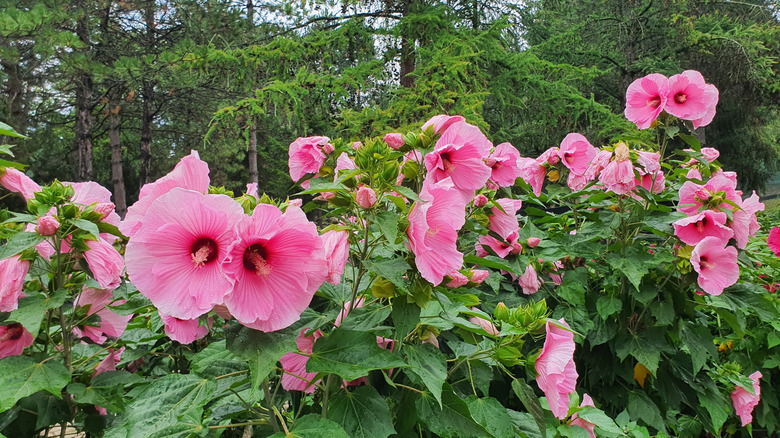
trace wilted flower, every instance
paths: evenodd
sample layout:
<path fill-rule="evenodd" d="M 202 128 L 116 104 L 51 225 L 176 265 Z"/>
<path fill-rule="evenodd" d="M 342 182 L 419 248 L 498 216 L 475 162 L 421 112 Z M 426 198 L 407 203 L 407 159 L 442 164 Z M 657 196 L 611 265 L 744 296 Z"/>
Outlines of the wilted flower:
<path fill-rule="evenodd" d="M 574 335 L 563 318 L 557 324 L 547 321 L 546 326 L 546 339 L 542 350 L 534 365 L 538 374 L 537 383 L 544 393 L 553 414 L 556 418 L 565 419 L 567 415 L 570 394 L 574 391 L 578 375 L 573 358 L 575 348 Z"/>
<path fill-rule="evenodd" d="M 182 344 L 189 344 L 204 337 L 208 334 L 211 323 L 210 317 L 207 325 L 201 324 L 199 318 L 187 319 L 181 319 L 167 315 L 158 312 L 165 325 L 164 330 L 166 334 L 169 338 Z"/>
<path fill-rule="evenodd" d="M 760 401 L 760 396 L 761 392 L 759 383 L 759 379 L 763 377 L 761 372 L 757 371 L 749 376 L 752 381 L 753 379 L 753 390 L 754 394 L 752 394 L 742 387 L 737 385 L 731 395 L 731 397 L 735 411 L 741 420 L 741 424 L 743 427 L 752 422 L 752 412 L 756 405 L 757 406 Z"/>
<path fill-rule="evenodd" d="M 34 340 L 30 332 L 25 329 L 20 323 L 13 323 L 8 325 L 0 326 L 0 359 L 21 354 L 25 348 L 31 346 Z"/>
<path fill-rule="evenodd" d="M 329 142 L 329 137 L 313 136 L 315 137 L 302 137 L 297 139 L 291 144 L 288 152 L 289 158 L 288 162 L 290 175 L 293 181 L 299 180 L 308 173 L 317 173 L 325 162 L 327 156 L 323 151 L 323 146 Z"/>
<path fill-rule="evenodd" d="M 377 200 L 377 196 L 375 191 L 369 187 L 363 185 L 358 188 L 356 195 L 356 201 L 359 206 L 366 209 L 373 207 Z"/>

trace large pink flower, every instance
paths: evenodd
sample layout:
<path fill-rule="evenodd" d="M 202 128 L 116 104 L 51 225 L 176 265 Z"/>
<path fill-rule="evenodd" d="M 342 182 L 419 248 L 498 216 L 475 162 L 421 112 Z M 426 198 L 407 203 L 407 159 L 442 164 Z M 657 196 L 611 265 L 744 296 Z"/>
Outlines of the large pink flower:
<path fill-rule="evenodd" d="M 477 127 L 464 122 L 459 122 L 450 126 L 438 141 L 433 151 L 424 157 L 424 161 L 427 172 L 426 181 L 434 183 L 450 178 L 454 187 L 461 192 L 463 197 L 468 200 L 472 199 L 476 190 L 484 186 L 491 174 L 491 170 L 482 159 L 487 156 L 492 145 Z"/>
<path fill-rule="evenodd" d="M 451 181 L 447 179 L 439 183 L 427 185 L 425 193 L 421 193 L 422 202 L 416 203 L 412 208 L 408 217 L 410 224 L 407 230 L 410 250 L 415 254 L 415 262 L 419 271 L 424 278 L 435 285 L 441 283 L 445 275 L 461 268 L 463 261 L 463 254 L 457 250 L 457 231 L 465 224 L 465 203 L 460 193 L 452 185 Z"/>
<path fill-rule="evenodd" d="M 572 417 L 571 425 L 579 426 L 585 429 L 588 433 L 590 438 L 596 438 L 594 430 L 596 425 L 578 417 L 576 412 Z M 595 407 L 594 403 L 591 397 L 587 394 L 583 394 L 583 398 L 580 407 L 588 406 Z"/>
<path fill-rule="evenodd" d="M 164 324 L 164 330 L 166 334 L 170 339 L 183 344 L 189 344 L 204 337 L 208 334 L 211 323 L 211 317 L 206 324 L 201 324 L 200 318 L 186 319 L 181 319 L 167 315 L 158 312 Z"/>
<path fill-rule="evenodd" d="M 714 196 L 719 196 L 724 202 L 718 203 L 717 208 L 722 209 L 733 209 L 733 206 L 725 201 L 727 200 L 738 205 L 742 203 L 741 192 L 736 190 L 736 180 L 731 178 L 725 174 L 716 174 L 703 186 L 690 181 L 686 181 L 679 190 L 679 198 L 678 211 L 682 212 L 690 216 L 698 213 L 700 208 L 706 203 L 709 203 Z"/>
<path fill-rule="evenodd" d="M 317 173 L 325 162 L 327 155 L 322 151 L 322 146 L 329 141 L 329 137 L 316 136 L 311 137 L 302 137 L 297 139 L 291 144 L 288 152 L 289 156 L 288 162 L 290 175 L 293 181 L 298 181 L 305 175 L 309 173 Z"/>
<path fill-rule="evenodd" d="M 744 388 L 740 386 L 736 386 L 734 391 L 732 392 L 731 397 L 735 411 L 741 420 L 741 424 L 743 427 L 752 422 L 752 412 L 760 401 L 760 390 L 759 379 L 763 377 L 760 371 L 756 371 L 748 377 L 753 381 L 753 390 L 754 394 L 752 394 Z"/>
<path fill-rule="evenodd" d="M 348 233 L 345 231 L 330 230 L 321 236 L 328 268 L 328 274 L 326 281 L 335 285 L 340 284 L 341 276 L 343 273 L 349 257 L 349 248 Z"/>
<path fill-rule="evenodd" d="M 243 216 L 243 208 L 236 202 L 226 195 L 206 195 L 190 190 L 175 188 L 157 199 L 149 208 L 140 229 L 127 245 L 126 256 L 126 266 L 131 281 L 162 313 L 182 319 L 193 319 L 209 311 L 216 304 L 220 304 L 232 287 L 232 281 L 224 274 L 222 264 L 228 254 L 228 247 L 236 239 L 235 226 Z"/>
<path fill-rule="evenodd" d="M 126 216 L 119 226 L 120 232 L 131 238 L 140 228 L 147 211 L 154 201 L 175 187 L 179 187 L 196 191 L 202 193 L 207 193 L 210 182 L 208 165 L 199 158 L 198 152 L 193 150 L 190 155 L 183 157 L 170 173 L 152 183 L 145 184 L 141 189 L 138 201 L 128 208 Z"/>
<path fill-rule="evenodd" d="M 698 243 L 692 252 L 690 261 L 694 269 L 698 274 L 698 285 L 704 291 L 712 295 L 720 295 L 725 288 L 736 283 L 739 278 L 739 268 L 737 262 L 737 249 L 728 245 L 719 238 L 710 236 L 703 239 Z"/>
<path fill-rule="evenodd" d="M 24 296 L 23 291 L 24 282 L 30 266 L 30 261 L 26 260 L 20 260 L 20 256 L 14 256 L 0 261 L 0 312 L 10 312 L 18 308 L 18 301 L 20 297 Z"/>
<path fill-rule="evenodd" d="M 773 227 L 770 232 L 768 236 L 767 241 L 768 246 L 776 256 L 780 257 L 780 227 Z"/>
<path fill-rule="evenodd" d="M 533 266 L 534 265 L 529 264 L 523 274 L 520 275 L 518 279 L 519 285 L 521 286 L 522 290 L 525 295 L 530 295 L 536 293 L 540 289 L 541 285 L 537 272 Z"/>
<path fill-rule="evenodd" d="M 315 225 L 308 220 L 300 208 L 289 206 L 284 214 L 274 205 L 259 204 L 251 216 L 244 216 L 237 226 L 238 239 L 228 250 L 229 255 L 225 261 L 225 271 L 235 282 L 235 287 L 224 297 L 224 303 L 235 318 L 245 326 L 267 332 L 282 329 L 297 321 L 310 302 L 314 294 L 327 277 L 329 272 L 324 249 Z"/>
<path fill-rule="evenodd" d="M 668 79 L 662 74 L 654 73 L 638 79 L 629 85 L 626 94 L 626 102 L 625 115 L 627 119 L 635 123 L 639 129 L 648 129 L 664 108 L 667 101 Z"/>
<path fill-rule="evenodd" d="M 465 121 L 464 117 L 460 116 L 437 115 L 433 117 L 429 120 L 422 126 L 422 131 L 426 130 L 430 126 L 432 126 L 434 133 L 440 135 L 444 133 L 452 124 Z"/>
<path fill-rule="evenodd" d="M 540 196 L 546 174 L 546 169 L 543 164 L 532 158 L 523 157 L 519 159 L 520 176 L 526 183 L 530 185 L 535 195 Z"/>
<path fill-rule="evenodd" d="M 80 295 L 77 301 L 74 302 L 74 307 L 83 307 L 90 306 L 87 315 L 92 315 L 97 314 L 100 318 L 100 322 L 99 326 L 89 326 L 73 327 L 73 333 L 79 337 L 86 337 L 98 344 L 104 343 L 108 337 L 117 338 L 121 336 L 124 332 L 132 315 L 123 316 L 112 311 L 108 306 L 114 301 L 112 291 L 87 288 Z M 124 300 L 119 300 L 114 304 L 118 305 L 124 303 Z"/>
<path fill-rule="evenodd" d="M 670 77 L 668 81 L 667 98 L 664 110 L 675 117 L 686 120 L 697 120 L 700 127 L 712 120 L 712 116 L 707 122 L 708 112 L 712 111 L 714 117 L 714 109 L 718 101 L 718 91 L 716 87 L 706 83 L 700 72 L 693 70 L 687 70 L 682 73 Z"/>
<path fill-rule="evenodd" d="M 680 240 L 689 245 L 697 245 L 704 237 L 712 236 L 726 242 L 734 235 L 733 231 L 725 225 L 727 218 L 726 213 L 706 210 L 696 215 L 687 217 L 680 219 L 673 223 L 675 233 Z"/>
<path fill-rule="evenodd" d="M 578 133 L 570 133 L 564 139 L 560 145 L 558 153 L 562 163 L 573 173 L 579 175 L 584 174 L 592 161 L 596 156 L 597 152 L 596 148 L 592 146 L 584 136 Z"/>
<path fill-rule="evenodd" d="M 502 143 L 497 145 L 491 154 L 486 160 L 486 164 L 491 168 L 491 175 L 490 180 L 500 187 L 508 187 L 513 186 L 515 181 L 520 175 L 521 171 L 519 165 L 520 155 L 516 148 L 509 143 Z"/>
<path fill-rule="evenodd" d="M 575 348 L 574 337 L 563 317 L 556 325 L 548 321 L 546 325 L 546 339 L 542 350 L 534 365 L 538 374 L 537 383 L 544 393 L 554 416 L 560 419 L 565 419 L 567 415 L 570 394 L 574 391 L 578 375 L 573 358 Z"/>
<path fill-rule="evenodd" d="M 632 191 L 638 183 L 634 173 L 634 168 L 632 163 L 629 159 L 621 160 L 616 159 L 610 162 L 601 172 L 599 176 L 599 181 L 604 185 L 606 189 L 620 195 L 626 194 Z"/>
<path fill-rule="evenodd" d="M 108 349 L 108 355 L 96 366 L 95 371 L 92 376 L 94 378 L 95 376 L 104 372 L 112 371 L 116 371 L 116 365 L 120 362 L 122 353 L 125 351 L 125 347 L 121 347 L 120 349 L 115 351 L 112 347 Z"/>
<path fill-rule="evenodd" d="M 317 373 L 307 372 L 305 367 L 310 357 L 300 354 L 291 352 L 284 355 L 280 360 L 284 373 L 281 380 L 282 386 L 285 390 L 292 390 L 303 391 L 307 393 L 313 393 L 316 389 L 314 384 L 319 384 L 320 381 L 314 382 L 313 380 Z M 319 329 L 309 336 L 305 336 L 306 331 L 304 328 L 301 332 L 296 342 L 299 351 L 306 354 L 312 354 L 314 344 L 317 339 L 324 335 Z"/>
<path fill-rule="evenodd" d="M 89 249 L 83 254 L 89 268 L 93 274 L 94 278 L 103 289 L 113 289 L 119 286 L 124 266 L 124 260 L 117 250 L 108 242 L 101 237 L 96 240 L 90 240 L 84 241 Z"/>
<path fill-rule="evenodd" d="M 765 206 L 759 201 L 759 197 L 754 191 L 752 196 L 739 203 L 740 208 L 733 211 L 733 219 L 731 225 L 739 249 L 744 249 L 748 242 L 749 236 L 755 236 L 760 227 L 756 217 L 756 212 L 764 210 Z"/>
<path fill-rule="evenodd" d="M 32 345 L 34 340 L 30 332 L 25 329 L 21 324 L 17 323 L 13 323 L 8 325 L 0 326 L 0 359 L 11 356 L 20 355 L 24 349 Z"/>
<path fill-rule="evenodd" d="M 503 238 L 507 238 L 513 233 L 517 232 L 519 228 L 519 223 L 516 214 L 518 210 L 522 207 L 522 201 L 508 198 L 502 198 L 495 201 L 501 208 L 497 206 L 492 207 L 491 211 L 492 215 L 489 215 L 490 229 Z"/>
<path fill-rule="evenodd" d="M 20 194 L 27 201 L 33 199 L 36 192 L 41 192 L 41 187 L 24 173 L 16 169 L 9 167 L 0 170 L 0 185 L 12 192 Z"/>

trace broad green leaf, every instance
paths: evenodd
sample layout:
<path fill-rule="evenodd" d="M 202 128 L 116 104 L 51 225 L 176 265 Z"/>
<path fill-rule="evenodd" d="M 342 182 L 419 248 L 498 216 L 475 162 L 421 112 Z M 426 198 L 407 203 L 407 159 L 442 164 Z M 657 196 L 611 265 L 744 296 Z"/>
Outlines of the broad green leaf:
<path fill-rule="evenodd" d="M 486 267 L 496 269 L 504 270 L 510 272 L 514 272 L 517 270 L 504 261 L 504 260 L 494 256 L 479 257 L 474 255 L 468 255 L 464 257 L 464 264 L 472 264 Z"/>
<path fill-rule="evenodd" d="M 492 437 L 499 438 L 511 438 L 515 437 L 512 423 L 512 419 L 509 415 L 506 408 L 497 400 L 491 397 L 479 398 L 472 394 L 466 399 L 466 403 L 473 419 L 487 430 Z"/>
<path fill-rule="evenodd" d="M 96 389 L 91 386 L 87 386 L 81 383 L 71 383 L 67 388 L 68 393 L 72 395 L 75 402 L 82 404 L 92 404 L 106 409 L 113 412 L 124 412 L 124 408 L 123 398 L 124 392 L 122 386 L 116 386 L 109 388 Z"/>
<path fill-rule="evenodd" d="M 396 247 L 396 240 L 398 232 L 398 221 L 399 217 L 396 213 L 389 211 L 384 211 L 376 214 L 376 222 L 379 227 L 381 232 L 388 242 L 391 247 Z"/>
<path fill-rule="evenodd" d="M 403 277 L 410 268 L 409 264 L 401 257 L 368 264 L 368 270 L 391 281 L 397 288 L 403 291 L 407 290 L 406 280 Z"/>
<path fill-rule="evenodd" d="M 351 311 L 347 317 L 343 319 L 341 326 L 346 330 L 361 331 L 366 331 L 374 329 L 387 319 L 391 312 L 391 308 L 387 305 L 375 304 L 358 308 Z"/>
<path fill-rule="evenodd" d="M 44 240 L 44 237 L 34 232 L 18 232 L 9 239 L 0 249 L 0 261 L 16 255 L 23 251 L 33 247 Z"/>
<path fill-rule="evenodd" d="M 430 431 L 444 438 L 479 437 L 488 435 L 487 431 L 473 419 L 467 405 L 460 397 L 453 392 L 450 386 L 446 385 L 442 394 L 442 404 L 441 408 L 435 399 L 425 394 L 415 402 L 419 418 L 427 425 Z"/>
<path fill-rule="evenodd" d="M 709 431 L 717 435 L 723 425 L 727 420 L 732 410 L 731 404 L 715 386 L 712 384 L 706 388 L 705 392 L 697 394 L 699 402 L 709 415 L 711 420 L 711 427 Z"/>
<path fill-rule="evenodd" d="M 545 437 L 539 429 L 532 415 L 526 412 L 520 412 L 512 410 L 507 410 L 512 420 L 515 432 L 519 438 L 540 438 Z"/>
<path fill-rule="evenodd" d="M 526 409 L 528 411 L 535 421 L 539 431 L 543 437 L 546 437 L 546 424 L 543 410 L 533 390 L 524 380 L 514 379 L 512 382 L 512 389 Z"/>
<path fill-rule="evenodd" d="M 206 378 L 211 378 L 226 374 L 232 373 L 248 369 L 243 362 L 238 360 L 234 354 L 227 349 L 225 340 L 212 343 L 192 357 L 190 367 L 192 372 Z"/>
<path fill-rule="evenodd" d="M 633 391 L 629 393 L 627 410 L 632 420 L 640 420 L 660 431 L 665 431 L 665 424 L 658 406 L 643 392 L 637 391 Z"/>
<path fill-rule="evenodd" d="M 13 137 L 20 138 L 27 138 L 27 137 L 17 132 L 14 128 L 7 124 L 2 122 L 0 122 L 0 135 Z"/>
<path fill-rule="evenodd" d="M 625 334 L 616 340 L 615 351 L 622 362 L 629 354 L 644 365 L 653 375 L 656 375 L 661 352 L 668 348 L 663 330 L 657 329 L 649 329 L 635 335 Z"/>
<path fill-rule="evenodd" d="M 407 356 L 407 362 L 410 367 L 406 371 L 416 374 L 432 394 L 441 407 L 442 400 L 441 399 L 442 387 L 447 376 L 447 372 L 446 357 L 437 349 L 430 345 L 424 344 L 422 345 L 409 345 L 403 351 Z"/>
<path fill-rule="evenodd" d="M 588 282 L 588 276 L 587 269 L 583 268 L 578 268 L 567 272 L 562 278 L 562 284 L 556 288 L 555 293 L 572 305 L 575 306 L 584 306 L 586 289 Z"/>
<path fill-rule="evenodd" d="M 606 320 L 610 316 L 614 314 L 619 312 L 622 308 L 622 301 L 617 298 L 609 296 L 602 296 L 597 300 L 596 307 L 598 313 L 602 319 Z"/>
<path fill-rule="evenodd" d="M 392 416 L 386 401 L 373 386 L 362 386 L 351 392 L 345 391 L 332 395 L 328 409 L 327 418 L 334 421 L 343 428 L 351 438 L 386 438 L 396 432 L 392 420 Z"/>
<path fill-rule="evenodd" d="M 68 296 L 67 291 L 61 290 L 54 293 L 53 297 L 49 297 L 42 293 L 38 293 L 21 299 L 20 298 L 18 308 L 11 313 L 8 319 L 22 324 L 31 334 L 33 338 L 37 337 L 41 323 L 46 314 L 46 310 L 57 308 L 63 305 Z"/>
<path fill-rule="evenodd" d="M 285 353 L 297 351 L 296 341 L 301 329 L 291 327 L 271 333 L 265 333 L 241 326 L 226 329 L 226 347 L 237 356 L 249 361 L 251 381 L 253 389 L 259 388 L 261 384 L 275 368 L 277 362 Z"/>
<path fill-rule="evenodd" d="M 406 298 L 407 297 L 396 297 L 392 303 L 392 317 L 396 330 L 396 334 L 395 335 L 397 340 L 403 340 L 417 325 L 420 321 L 421 308 L 415 303 L 409 303 Z"/>
<path fill-rule="evenodd" d="M 70 219 L 71 224 L 80 229 L 89 233 L 97 239 L 100 233 L 98 226 L 94 223 L 90 221 L 83 219 Z"/>
<path fill-rule="evenodd" d="M 306 366 L 308 372 L 320 372 L 337 374 L 345 380 L 350 381 L 365 376 L 372 370 L 406 367 L 405 363 L 396 355 L 387 350 L 380 348 L 377 344 L 376 336 L 370 333 L 353 331 L 338 328 L 327 336 L 319 339 L 314 345 L 313 352 Z"/>
<path fill-rule="evenodd" d="M 717 349 L 713 342 L 713 337 L 707 328 L 703 326 L 695 326 L 692 324 L 681 325 L 680 335 L 680 339 L 688 350 L 692 360 L 693 366 L 693 373 L 696 374 L 704 365 L 708 356 L 714 360 L 718 357 Z"/>
<path fill-rule="evenodd" d="M 596 408 L 584 405 L 578 413 L 578 417 L 593 424 L 598 428 L 610 434 L 622 434 L 622 430 L 615 424 L 615 421 L 608 416 L 602 411 Z"/>
<path fill-rule="evenodd" d="M 187 416 L 191 421 L 195 416 L 199 419 L 202 414 L 203 406 L 212 399 L 216 390 L 216 383 L 191 374 L 172 374 L 160 378 L 144 387 L 127 407 L 127 415 L 123 422 L 128 434 L 128 438 L 141 438 L 166 435 L 171 436 L 172 432 L 170 428 L 191 422 L 181 420 Z"/>
<path fill-rule="evenodd" d="M 56 396 L 61 396 L 61 391 L 70 381 L 70 374 L 62 363 L 53 360 L 43 363 L 39 363 L 27 356 L 13 356 L 0 360 L 0 413 L 10 409 L 20 399 L 42 390 L 47 391 Z"/>
<path fill-rule="evenodd" d="M 270 436 L 269 438 L 350 438 L 344 429 L 337 423 L 327 418 L 323 418 L 319 415 L 313 414 L 309 414 L 301 417 L 295 421 L 288 434 L 280 432 Z"/>
<path fill-rule="evenodd" d="M 645 260 L 653 256 L 647 254 L 641 255 L 641 253 L 634 252 L 631 255 L 629 251 L 627 256 L 623 258 L 620 254 L 612 253 L 608 254 L 605 259 L 615 272 L 623 274 L 637 290 L 639 290 L 642 278 L 648 273 L 650 268 Z"/>
<path fill-rule="evenodd" d="M 415 192 L 408 188 L 407 187 L 398 185 L 394 187 L 394 190 L 405 197 L 412 201 L 420 201 L 419 197 Z"/>

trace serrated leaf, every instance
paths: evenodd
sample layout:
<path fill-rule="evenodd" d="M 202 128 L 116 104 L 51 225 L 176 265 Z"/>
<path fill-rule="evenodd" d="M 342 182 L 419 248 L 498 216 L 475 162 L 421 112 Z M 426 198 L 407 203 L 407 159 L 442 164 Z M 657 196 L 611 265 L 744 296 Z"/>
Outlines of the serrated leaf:
<path fill-rule="evenodd" d="M 376 222 L 381 232 L 384 236 L 391 247 L 396 247 L 396 240 L 398 233 L 398 222 L 399 218 L 396 213 L 389 211 L 384 211 L 376 214 Z"/>
<path fill-rule="evenodd" d="M 622 301 L 617 298 L 608 296 L 601 296 L 597 301 L 596 305 L 596 309 L 601 318 L 605 320 L 610 316 L 614 314 L 619 312 L 622 308 Z"/>
<path fill-rule="evenodd" d="M 42 390 L 47 391 L 56 396 L 61 397 L 61 391 L 70 381 L 71 376 L 62 363 L 55 361 L 50 361 L 43 363 L 39 363 L 29 357 L 23 356 L 13 356 L 0 360 L 0 413 L 10 409 L 20 399 Z"/>
<path fill-rule="evenodd" d="M 510 272 L 515 272 L 515 268 L 506 263 L 504 260 L 497 257 L 492 256 L 480 257 L 473 255 L 468 255 L 464 257 L 464 264 L 472 264 L 486 267 L 496 269 L 504 270 Z"/>
<path fill-rule="evenodd" d="M 370 333 L 353 331 L 338 328 L 327 336 L 319 339 L 315 342 L 312 354 L 306 366 L 308 372 L 336 373 L 345 380 L 350 381 L 366 376 L 371 370 L 407 367 L 405 363 L 396 355 L 387 350 L 380 348 L 377 344 L 376 336 Z"/>
<path fill-rule="evenodd" d="M 407 291 L 406 281 L 403 277 L 410 268 L 409 264 L 402 258 L 400 257 L 369 264 L 366 268 L 372 272 L 391 281 L 397 288 L 403 291 Z"/>
<path fill-rule="evenodd" d="M 627 410 L 632 420 L 641 420 L 647 424 L 661 431 L 665 431 L 665 424 L 658 406 L 643 392 L 633 391 L 629 393 Z"/>
<path fill-rule="evenodd" d="M 637 291 L 640 289 L 641 280 L 649 271 L 649 265 L 645 263 L 646 259 L 652 257 L 648 254 L 639 253 L 628 251 L 626 258 L 616 253 L 609 253 L 605 258 L 607 262 L 613 269 L 617 273 L 623 274 L 631 283 L 635 287 Z"/>
<path fill-rule="evenodd" d="M 412 201 L 416 201 L 419 202 L 420 200 L 419 196 L 413 191 L 405 186 L 399 186 L 394 186 L 394 190 L 408 199 Z"/>
<path fill-rule="evenodd" d="M 109 388 L 96 388 L 79 383 L 71 383 L 67 388 L 68 393 L 72 395 L 75 402 L 83 404 L 90 404 L 102 407 L 113 412 L 124 412 L 123 396 L 124 394 L 122 386 L 117 386 Z"/>
<path fill-rule="evenodd" d="M 626 334 L 616 340 L 615 351 L 620 360 L 624 360 L 629 354 L 644 365 L 654 375 L 656 375 L 661 352 L 667 347 L 664 331 L 651 329 L 635 335 Z"/>
<path fill-rule="evenodd" d="M 226 329 L 226 347 L 237 356 L 249 361 L 251 382 L 254 389 L 259 388 L 261 384 L 275 368 L 278 360 L 286 353 L 297 351 L 296 341 L 300 332 L 298 328 L 289 327 L 285 329 L 270 333 L 265 333 L 241 326 Z"/>
<path fill-rule="evenodd" d="M 327 414 L 327 418 L 334 421 L 342 427 L 351 438 L 386 438 L 396 432 L 394 428 L 390 411 L 386 401 L 372 386 L 362 386 L 351 392 L 347 391 L 334 394 L 331 399 Z"/>
<path fill-rule="evenodd" d="M 8 239 L 5 245 L 0 248 L 0 261 L 16 255 L 23 251 L 31 248 L 43 241 L 45 237 L 33 232 L 18 232 Z"/>
<path fill-rule="evenodd" d="M 341 325 L 345 330 L 362 331 L 366 331 L 374 329 L 387 319 L 391 312 L 391 308 L 386 305 L 373 304 L 373 305 L 366 306 L 354 309 L 349 313 L 348 317 L 344 319 Z"/>
<path fill-rule="evenodd" d="M 427 425 L 430 431 L 444 438 L 477 437 L 485 436 L 489 433 L 473 419 L 465 402 L 452 391 L 451 387 L 446 385 L 442 394 L 442 406 L 440 407 L 436 400 L 426 394 L 419 398 L 415 404 L 419 418 Z"/>
<path fill-rule="evenodd" d="M 404 296 L 393 299 L 392 306 L 392 317 L 396 330 L 396 339 L 400 340 L 405 339 L 408 334 L 415 328 L 420 321 L 421 308 L 415 303 L 409 303 Z"/>
<path fill-rule="evenodd" d="M 718 358 L 717 349 L 713 342 L 713 337 L 707 328 L 703 326 L 694 326 L 691 324 L 687 324 L 681 326 L 680 339 L 683 344 L 688 350 L 692 360 L 693 368 L 693 373 L 696 374 L 704 365 L 708 356 L 714 360 Z"/>
<path fill-rule="evenodd" d="M 416 374 L 428 389 L 441 407 L 442 399 L 441 401 L 442 388 L 447 376 L 447 372 L 446 357 L 437 349 L 430 345 L 425 344 L 421 345 L 409 345 L 403 351 L 407 357 L 407 362 L 410 367 L 406 371 Z"/>
<path fill-rule="evenodd" d="M 473 419 L 479 424 L 486 429 L 491 436 L 497 438 L 511 438 L 515 437 L 511 418 L 508 413 L 506 408 L 497 400 L 491 397 L 479 398 L 471 394 L 466 400 L 466 403 Z"/>
<path fill-rule="evenodd" d="M 578 413 L 578 417 L 593 424 L 597 427 L 610 434 L 622 434 L 622 430 L 617 425 L 614 420 L 609 417 L 602 411 L 596 408 L 589 406 L 584 406 Z"/>
<path fill-rule="evenodd" d="M 83 219 L 71 219 L 70 222 L 71 224 L 80 229 L 89 233 L 97 239 L 100 233 L 98 226 L 93 222 Z"/>
<path fill-rule="evenodd" d="M 546 425 L 544 413 L 540 404 L 532 388 L 523 380 L 514 379 L 512 382 L 512 389 L 526 409 L 528 411 L 535 421 L 541 436 L 546 437 Z"/>
<path fill-rule="evenodd" d="M 309 414 L 303 416 L 296 420 L 288 434 L 280 432 L 270 436 L 269 438 L 350 438 L 344 429 L 337 423 L 327 418 L 323 418 L 319 415 L 313 414 Z"/>

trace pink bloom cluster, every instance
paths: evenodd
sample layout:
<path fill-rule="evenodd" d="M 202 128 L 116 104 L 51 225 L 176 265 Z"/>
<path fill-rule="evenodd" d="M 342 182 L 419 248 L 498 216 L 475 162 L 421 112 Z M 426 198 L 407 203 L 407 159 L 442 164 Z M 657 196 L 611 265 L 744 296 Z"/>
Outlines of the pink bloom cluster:
<path fill-rule="evenodd" d="M 140 292 L 150 299 L 157 308 L 166 324 L 166 333 L 185 342 L 202 337 L 208 329 L 206 324 L 198 323 L 199 317 L 220 306 L 245 326 L 264 331 L 273 331 L 285 328 L 297 320 L 321 284 L 327 279 L 338 283 L 348 255 L 345 238 L 334 235 L 320 237 L 314 224 L 310 222 L 299 207 L 290 204 L 284 212 L 272 205 L 260 204 L 248 216 L 237 202 L 228 196 L 208 193 L 208 167 L 195 152 L 182 160 L 171 173 L 142 189 L 137 208 L 132 207 L 122 228 L 132 235 L 126 251 L 126 263 L 129 276 Z M 328 139 L 318 138 L 310 141 L 299 141 L 291 157 L 301 154 L 318 158 L 319 147 Z"/>
<path fill-rule="evenodd" d="M 654 73 L 638 79 L 630 84 L 626 92 L 626 102 L 625 115 L 627 119 L 635 123 L 639 129 L 648 129 L 663 111 L 680 119 L 692 121 L 694 129 L 707 125 L 713 120 L 720 93 L 715 86 L 706 83 L 700 72 L 693 70 L 687 70 L 682 73 L 668 78 L 661 74 Z"/>

